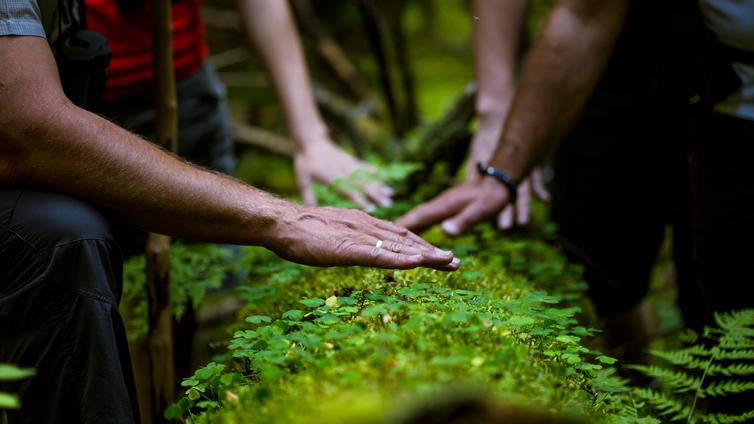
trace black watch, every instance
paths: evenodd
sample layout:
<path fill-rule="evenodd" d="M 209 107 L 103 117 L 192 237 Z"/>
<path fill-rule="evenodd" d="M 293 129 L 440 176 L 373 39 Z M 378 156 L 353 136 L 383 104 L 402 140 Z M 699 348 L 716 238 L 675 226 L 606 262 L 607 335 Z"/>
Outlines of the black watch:
<path fill-rule="evenodd" d="M 479 162 L 477 164 L 477 168 L 480 174 L 493 177 L 499 181 L 506 186 L 509 192 L 509 204 L 515 204 L 517 199 L 517 190 L 518 186 L 516 182 L 509 176 L 504 172 L 491 166 L 486 166 Z"/>

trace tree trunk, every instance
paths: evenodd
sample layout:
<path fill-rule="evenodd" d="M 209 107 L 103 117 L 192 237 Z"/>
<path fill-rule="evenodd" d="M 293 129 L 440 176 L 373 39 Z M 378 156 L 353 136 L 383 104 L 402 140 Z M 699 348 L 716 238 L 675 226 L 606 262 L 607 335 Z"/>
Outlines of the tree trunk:
<path fill-rule="evenodd" d="M 154 423 L 165 422 L 162 411 L 175 400 L 175 375 L 173 351 L 173 323 L 170 296 L 170 237 L 160 234 L 150 233 L 145 247 L 146 279 L 148 292 L 149 330 L 145 346 L 141 348 L 142 352 L 146 350 L 147 361 L 139 357 L 135 362 L 147 367 L 137 379 L 147 384 L 140 389 L 140 401 L 144 400 L 141 409 L 142 420 L 146 423 Z M 175 153 L 177 142 L 177 110 L 173 64 L 171 0 L 153 0 L 153 66 L 155 85 L 155 99 L 156 121 L 155 142 Z"/>

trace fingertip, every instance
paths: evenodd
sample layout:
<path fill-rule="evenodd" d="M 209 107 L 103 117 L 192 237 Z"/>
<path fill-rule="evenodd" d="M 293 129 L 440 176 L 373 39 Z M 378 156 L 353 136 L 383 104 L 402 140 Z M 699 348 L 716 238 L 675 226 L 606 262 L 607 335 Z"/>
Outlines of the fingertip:
<path fill-rule="evenodd" d="M 446 221 L 443 221 L 441 226 L 443 231 L 447 234 L 453 236 L 457 236 L 461 234 L 461 230 L 458 225 L 454 222 L 449 220 L 444 220 Z"/>
<path fill-rule="evenodd" d="M 454 258 L 450 263 L 437 267 L 434 268 L 441 271 L 456 271 L 460 266 L 461 261 L 458 258 Z"/>
<path fill-rule="evenodd" d="M 444 250 L 437 248 L 435 248 L 435 254 L 441 257 L 453 257 L 453 252 Z"/>
<path fill-rule="evenodd" d="M 505 209 L 498 217 L 498 228 L 504 231 L 511 229 L 513 225 L 513 216 L 512 209 Z"/>
<path fill-rule="evenodd" d="M 316 197 L 312 194 L 306 194 L 302 196 L 302 200 L 303 200 L 305 205 L 310 206 L 317 206 L 317 201 Z"/>
<path fill-rule="evenodd" d="M 437 248 L 425 250 L 421 253 L 424 255 L 426 264 L 438 265 L 442 266 L 445 265 L 449 265 L 452 261 L 453 257 L 453 253 L 449 251 L 445 251 Z"/>
<path fill-rule="evenodd" d="M 403 228 L 410 229 L 411 229 L 413 222 L 413 218 L 412 213 L 408 213 L 400 217 L 395 221 L 395 225 L 396 225 Z"/>

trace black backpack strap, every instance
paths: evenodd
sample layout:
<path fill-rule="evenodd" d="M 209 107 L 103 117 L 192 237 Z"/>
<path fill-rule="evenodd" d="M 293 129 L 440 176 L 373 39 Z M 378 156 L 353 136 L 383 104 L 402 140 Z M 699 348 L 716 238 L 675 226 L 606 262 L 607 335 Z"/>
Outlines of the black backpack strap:
<path fill-rule="evenodd" d="M 61 33 L 53 48 L 63 89 L 66 95 L 74 104 L 91 111 L 96 111 L 100 109 L 105 87 L 107 72 L 111 56 L 111 51 L 104 36 L 98 33 L 86 30 L 86 17 L 85 0 L 78 0 L 76 11 L 79 16 L 72 16 L 72 26 Z M 58 0 L 58 16 L 65 12 L 64 0 Z"/>

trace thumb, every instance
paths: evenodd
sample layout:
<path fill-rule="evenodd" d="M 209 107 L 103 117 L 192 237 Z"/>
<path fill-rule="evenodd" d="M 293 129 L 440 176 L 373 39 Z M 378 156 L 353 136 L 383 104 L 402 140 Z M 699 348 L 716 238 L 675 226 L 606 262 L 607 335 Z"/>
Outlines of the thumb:
<path fill-rule="evenodd" d="M 301 197 L 305 204 L 309 206 L 317 206 L 317 200 L 312 187 L 312 180 L 308 174 L 302 170 L 297 170 L 296 175 L 297 185 L 298 185 Z"/>

